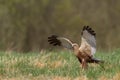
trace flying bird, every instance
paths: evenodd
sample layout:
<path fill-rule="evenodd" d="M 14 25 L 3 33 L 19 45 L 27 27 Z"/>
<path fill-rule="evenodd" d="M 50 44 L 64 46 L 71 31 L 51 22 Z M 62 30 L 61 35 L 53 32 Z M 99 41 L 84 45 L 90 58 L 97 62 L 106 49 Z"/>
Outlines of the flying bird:
<path fill-rule="evenodd" d="M 64 46 L 62 47 L 67 48 L 73 50 L 76 57 L 77 59 L 78 57 L 78 60 L 81 64 L 84 69 L 88 67 L 88 63 L 102 63 L 103 61 L 99 59 L 94 58 L 94 54 L 96 53 L 96 34 L 94 30 L 88 26 L 84 26 L 81 33 L 81 43 L 80 47 L 77 43 L 74 43 L 70 40 L 64 37 L 60 37 L 55 35 L 50 35 L 52 36 L 48 37 L 48 42 L 54 46 Z"/>

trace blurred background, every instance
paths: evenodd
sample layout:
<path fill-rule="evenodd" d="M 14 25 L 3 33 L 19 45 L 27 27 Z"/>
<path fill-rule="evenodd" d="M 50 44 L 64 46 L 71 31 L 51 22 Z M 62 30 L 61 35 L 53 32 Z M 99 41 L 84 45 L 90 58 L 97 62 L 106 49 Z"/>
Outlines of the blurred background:
<path fill-rule="evenodd" d="M 49 45 L 47 41 L 47 37 L 53 34 L 66 37 L 80 44 L 82 27 L 85 25 L 89 25 L 90 26 L 95 30 L 97 34 L 96 39 L 97 37 L 97 48 L 100 50 L 106 51 L 115 49 L 120 47 L 120 0 L 0 0 L 0 50 L 3 51 L 9 50 L 26 52 L 31 51 L 39 51 L 45 49 L 50 49 L 51 45 Z"/>

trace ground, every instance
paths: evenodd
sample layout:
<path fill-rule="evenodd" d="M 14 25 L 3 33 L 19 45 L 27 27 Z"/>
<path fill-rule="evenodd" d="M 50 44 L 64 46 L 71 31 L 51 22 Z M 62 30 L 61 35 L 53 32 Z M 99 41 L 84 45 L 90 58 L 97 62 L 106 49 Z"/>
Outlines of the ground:
<path fill-rule="evenodd" d="M 109 52 L 100 52 L 98 51 L 94 56 L 105 61 L 105 63 L 103 64 L 97 65 L 99 64 L 89 64 L 89 66 L 87 70 L 83 70 L 77 59 L 72 52 L 66 51 L 58 51 L 60 52 L 54 51 L 41 51 L 40 53 L 36 52 L 28 53 L 20 53 L 5 51 L 7 52 L 0 52 L 0 80 L 120 80 L 120 51 L 118 48 L 117 50 Z"/>

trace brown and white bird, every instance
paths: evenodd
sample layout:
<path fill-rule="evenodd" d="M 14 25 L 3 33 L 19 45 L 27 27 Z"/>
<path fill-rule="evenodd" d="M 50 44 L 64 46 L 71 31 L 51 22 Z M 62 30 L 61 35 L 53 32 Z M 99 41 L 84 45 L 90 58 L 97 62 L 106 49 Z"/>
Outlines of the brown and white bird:
<path fill-rule="evenodd" d="M 75 55 L 78 59 L 81 64 L 82 64 L 82 68 L 87 68 L 89 62 L 90 63 L 99 63 L 104 62 L 98 59 L 94 58 L 94 54 L 96 53 L 96 40 L 95 36 L 96 38 L 96 34 L 93 29 L 88 26 L 84 26 L 82 31 L 81 34 L 82 38 L 81 36 L 81 43 L 80 47 L 77 43 L 74 43 L 68 39 L 63 37 L 59 37 L 55 35 L 53 35 L 49 37 L 48 38 L 48 42 L 54 46 L 62 46 L 69 49 L 73 49 Z"/>

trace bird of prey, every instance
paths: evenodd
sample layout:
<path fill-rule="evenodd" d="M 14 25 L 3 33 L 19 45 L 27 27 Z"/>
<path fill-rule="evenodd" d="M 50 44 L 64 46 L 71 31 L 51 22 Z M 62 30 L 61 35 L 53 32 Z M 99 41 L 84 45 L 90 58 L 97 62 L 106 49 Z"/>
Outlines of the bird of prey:
<path fill-rule="evenodd" d="M 80 47 L 77 43 L 74 43 L 70 40 L 66 38 L 57 36 L 56 35 L 52 35 L 49 37 L 48 38 L 48 42 L 54 46 L 62 46 L 66 48 L 71 49 L 73 50 L 75 55 L 78 59 L 81 64 L 82 64 L 82 68 L 85 68 L 83 69 L 87 68 L 89 62 L 90 63 L 99 63 L 104 62 L 98 59 L 94 58 L 94 54 L 96 53 L 96 34 L 94 30 L 88 26 L 84 26 L 82 31 L 81 34 L 81 43 Z"/>

